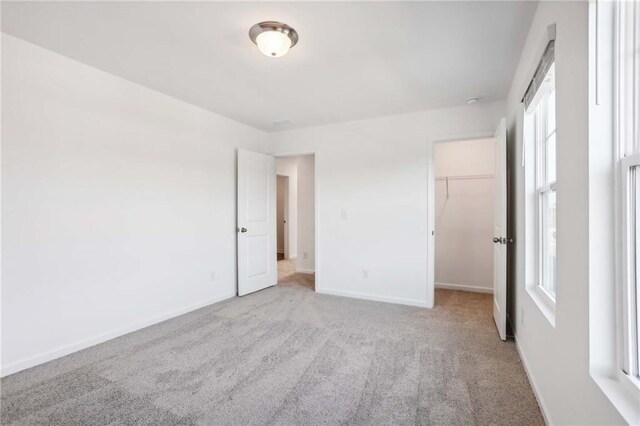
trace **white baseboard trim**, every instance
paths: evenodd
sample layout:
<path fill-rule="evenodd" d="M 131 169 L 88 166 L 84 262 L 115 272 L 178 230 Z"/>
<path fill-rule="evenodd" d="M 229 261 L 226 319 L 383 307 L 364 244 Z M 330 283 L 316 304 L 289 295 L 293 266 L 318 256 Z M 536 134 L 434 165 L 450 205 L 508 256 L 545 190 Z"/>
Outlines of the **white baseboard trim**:
<path fill-rule="evenodd" d="M 474 292 L 482 293 L 493 294 L 493 289 L 489 288 L 479 287 L 466 285 L 446 283 L 438 283 L 436 282 L 434 287 L 438 288 L 463 291 Z"/>
<path fill-rule="evenodd" d="M 522 361 L 523 366 L 528 379 L 531 385 L 533 392 L 541 411 L 544 420 L 547 426 L 552 424 L 548 416 L 546 406 L 542 397 L 539 391 L 539 388 L 530 370 L 529 365 L 525 356 L 518 342 L 517 337 L 514 337 L 515 344 L 519 355 Z"/>
<path fill-rule="evenodd" d="M 315 270 L 300 268 L 296 268 L 296 272 L 298 273 L 309 274 L 315 274 Z"/>
<path fill-rule="evenodd" d="M 180 308 L 136 323 L 128 326 L 106 332 L 90 338 L 74 342 L 70 344 L 39 354 L 11 363 L 0 368 L 0 378 L 53 360 L 124 335 L 190 312 L 201 308 L 236 296 L 235 292 L 231 294 L 222 295 L 208 300 Z"/>
<path fill-rule="evenodd" d="M 345 291 L 333 289 L 321 288 L 316 288 L 316 292 L 318 293 L 351 298 L 361 299 L 373 301 L 382 302 L 412 306 L 427 308 L 427 302 L 421 300 L 391 297 L 374 295 L 362 293 Z"/>

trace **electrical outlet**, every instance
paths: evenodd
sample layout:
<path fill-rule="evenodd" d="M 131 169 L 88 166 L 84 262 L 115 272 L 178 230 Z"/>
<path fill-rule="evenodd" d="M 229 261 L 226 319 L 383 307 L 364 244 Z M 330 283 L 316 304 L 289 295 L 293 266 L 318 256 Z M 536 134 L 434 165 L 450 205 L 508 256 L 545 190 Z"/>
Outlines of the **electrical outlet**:
<path fill-rule="evenodd" d="M 368 270 L 366 269 L 362 269 L 362 277 L 363 279 L 367 279 L 369 276 Z"/>
<path fill-rule="evenodd" d="M 341 219 L 345 220 L 348 219 L 348 213 L 346 209 L 342 209 L 341 212 Z"/>
<path fill-rule="evenodd" d="M 216 277 L 216 272 L 214 271 L 213 270 L 210 274 L 210 279 L 211 281 L 215 281 Z"/>
<path fill-rule="evenodd" d="M 303 252 L 303 259 L 306 259 L 304 260 L 308 259 L 308 252 Z"/>

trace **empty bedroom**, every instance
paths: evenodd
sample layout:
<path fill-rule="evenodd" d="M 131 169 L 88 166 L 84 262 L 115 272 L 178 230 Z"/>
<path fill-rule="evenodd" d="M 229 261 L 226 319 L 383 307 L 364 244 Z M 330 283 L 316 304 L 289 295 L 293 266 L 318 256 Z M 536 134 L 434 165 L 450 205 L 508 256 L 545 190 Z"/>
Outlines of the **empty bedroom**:
<path fill-rule="evenodd" d="M 640 425 L 640 237 L 640 4 L 639 0 L 513 1 L 1 1 L 0 138 L 0 424 L 16 425 Z"/>

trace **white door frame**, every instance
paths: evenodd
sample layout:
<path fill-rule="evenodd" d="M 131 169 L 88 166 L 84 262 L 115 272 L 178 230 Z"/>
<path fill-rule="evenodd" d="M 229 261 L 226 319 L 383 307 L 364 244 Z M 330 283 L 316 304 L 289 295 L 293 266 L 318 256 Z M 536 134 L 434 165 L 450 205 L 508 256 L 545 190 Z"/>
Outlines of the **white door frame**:
<path fill-rule="evenodd" d="M 314 223 L 315 227 L 314 234 L 314 241 L 315 257 L 314 255 L 315 273 L 314 286 L 316 293 L 321 287 L 320 281 L 321 275 L 321 270 L 319 242 L 320 228 L 319 223 L 319 202 L 318 189 L 319 185 L 318 178 L 318 153 L 314 150 L 301 150 L 299 151 L 290 151 L 276 152 L 271 154 L 277 160 L 278 158 L 295 157 L 310 155 L 314 155 Z"/>
<path fill-rule="evenodd" d="M 285 187 L 283 213 L 284 220 L 283 227 L 284 225 L 283 231 L 284 256 L 285 260 L 290 258 L 289 247 L 289 207 L 290 200 L 289 196 L 290 184 L 290 176 L 276 173 L 276 182 L 278 177 L 282 177 L 286 179 L 286 183 Z M 276 195 L 277 197 L 277 190 Z"/>
<path fill-rule="evenodd" d="M 427 141 L 427 229 L 428 233 L 427 240 L 427 265 L 426 304 L 428 308 L 433 308 L 435 301 L 435 183 L 434 160 L 434 147 L 436 143 L 456 142 L 474 140 L 487 139 L 495 137 L 495 129 L 485 131 L 457 134 L 448 134 L 430 138 Z"/>

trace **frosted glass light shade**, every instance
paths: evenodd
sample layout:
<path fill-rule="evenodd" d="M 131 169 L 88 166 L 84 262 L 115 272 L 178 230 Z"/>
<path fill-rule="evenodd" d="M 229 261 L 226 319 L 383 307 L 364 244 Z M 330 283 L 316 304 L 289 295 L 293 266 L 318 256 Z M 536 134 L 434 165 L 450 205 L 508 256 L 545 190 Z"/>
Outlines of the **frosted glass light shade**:
<path fill-rule="evenodd" d="M 299 38 L 297 32 L 289 26 L 283 23 L 275 21 L 266 21 L 255 24 L 249 29 L 249 37 L 257 46 L 264 55 L 270 57 L 280 57 L 286 54 L 291 48 L 297 44 Z"/>
<path fill-rule="evenodd" d="M 272 31 L 266 31 L 259 34 L 256 39 L 256 43 L 260 51 L 265 55 L 271 57 L 280 57 L 286 54 L 290 48 L 292 43 L 288 35 L 280 31 L 270 30 Z"/>

